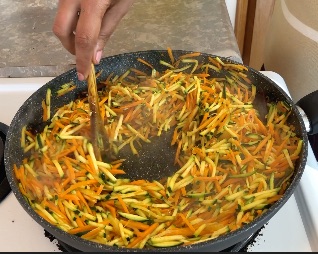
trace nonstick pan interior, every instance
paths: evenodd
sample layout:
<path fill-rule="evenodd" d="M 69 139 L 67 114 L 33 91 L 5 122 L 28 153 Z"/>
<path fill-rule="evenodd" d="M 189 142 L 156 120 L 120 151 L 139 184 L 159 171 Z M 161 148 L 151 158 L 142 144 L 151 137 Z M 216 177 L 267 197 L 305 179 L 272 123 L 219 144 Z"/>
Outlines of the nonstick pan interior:
<path fill-rule="evenodd" d="M 78 249 L 85 251 L 120 251 L 124 252 L 131 251 L 130 249 L 115 248 L 85 240 L 67 233 L 50 224 L 34 212 L 19 190 L 17 181 L 13 172 L 13 164 L 20 164 L 25 155 L 20 147 L 20 135 L 22 127 L 26 124 L 31 124 L 38 127 L 42 122 L 42 110 L 41 103 L 43 98 L 45 98 L 47 88 L 51 88 L 54 95 L 61 85 L 73 81 L 77 88 L 63 96 L 51 99 L 53 110 L 77 98 L 79 94 L 87 90 L 86 82 L 79 82 L 76 78 L 76 72 L 74 69 L 53 79 L 30 96 L 17 112 L 13 119 L 8 132 L 7 143 L 4 156 L 7 175 L 12 189 L 19 202 L 32 218 L 49 232 L 62 241 Z M 191 245 L 184 247 L 183 246 L 160 249 L 155 249 L 158 251 L 218 251 L 226 248 L 248 237 L 255 232 L 267 222 L 280 209 L 293 193 L 299 182 L 306 163 L 307 153 L 307 135 L 300 114 L 287 94 L 271 80 L 260 73 L 248 67 L 248 77 L 254 84 L 263 91 L 267 102 L 273 102 L 282 100 L 292 106 L 292 113 L 290 117 L 290 123 L 296 127 L 295 131 L 304 141 L 304 145 L 300 156 L 295 166 L 295 172 L 291 183 L 283 197 L 265 212 L 251 223 L 244 226 L 237 230 L 209 241 Z M 145 60 L 151 64 L 159 71 L 163 71 L 165 67 L 159 64 L 160 59 L 169 62 L 169 57 L 166 51 L 160 51 L 154 50 L 150 51 L 138 52 L 123 54 L 105 58 L 101 62 L 96 68 L 97 72 L 102 71 L 97 81 L 105 80 L 110 73 L 117 75 L 121 75 L 128 69 L 132 67 L 148 73 L 152 70 L 136 60 L 139 57 Z M 167 159 L 174 157 L 169 154 L 162 154 L 162 158 L 157 160 L 160 163 L 167 163 Z M 175 50 L 174 53 L 175 58 L 189 52 Z M 210 55 L 202 53 L 198 60 L 203 61 L 207 59 Z M 228 59 L 220 57 L 225 62 L 236 63 Z M 143 163 L 150 165 L 149 156 Z M 151 176 L 151 170 L 149 170 L 150 178 L 158 176 Z M 149 251 L 149 249 L 144 249 L 140 251 Z M 224 73 L 218 73 L 221 77 Z"/>

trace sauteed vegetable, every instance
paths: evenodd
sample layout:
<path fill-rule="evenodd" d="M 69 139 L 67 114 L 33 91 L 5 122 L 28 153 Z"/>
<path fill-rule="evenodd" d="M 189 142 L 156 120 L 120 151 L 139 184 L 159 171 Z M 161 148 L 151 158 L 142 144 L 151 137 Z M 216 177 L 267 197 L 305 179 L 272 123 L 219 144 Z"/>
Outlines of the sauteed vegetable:
<path fill-rule="evenodd" d="M 283 101 L 268 104 L 268 112 L 265 123 L 261 121 L 258 110 L 252 105 L 257 91 L 246 74 L 247 69 L 242 65 L 224 63 L 218 56 L 203 64 L 196 59 L 199 53 L 188 54 L 174 60 L 171 49 L 167 49 L 172 62 L 160 62 L 167 70 L 160 73 L 143 59 L 137 59 L 152 70 L 150 75 L 132 68 L 121 76 L 111 75 L 99 85 L 104 86 L 99 91 L 101 113 L 114 155 L 125 147 L 129 147 L 132 153 L 138 156 L 138 149 L 153 138 L 157 138 L 170 129 L 174 129 L 171 144 L 176 150 L 175 162 L 179 169 L 175 173 L 157 181 L 149 181 L 145 179 L 132 180 L 125 177 L 125 172 L 122 166 L 123 159 L 115 159 L 110 164 L 97 160 L 90 142 L 90 126 L 89 105 L 87 97 L 80 97 L 52 113 L 50 109 L 51 90 L 47 90 L 47 96 L 43 102 L 43 121 L 51 120 L 41 133 L 35 133 L 26 126 L 22 129 L 21 146 L 27 154 L 22 164 L 13 166 L 22 193 L 36 212 L 50 223 L 69 233 L 99 243 L 130 248 L 167 247 L 192 244 L 208 240 L 237 229 L 252 221 L 282 197 L 288 185 L 301 150 L 303 141 L 295 135 L 294 128 L 288 121 L 290 107 Z M 208 71 L 212 69 L 227 74 L 223 77 L 211 76 Z M 73 89 L 72 84 L 66 84 L 59 93 L 63 94 Z"/>

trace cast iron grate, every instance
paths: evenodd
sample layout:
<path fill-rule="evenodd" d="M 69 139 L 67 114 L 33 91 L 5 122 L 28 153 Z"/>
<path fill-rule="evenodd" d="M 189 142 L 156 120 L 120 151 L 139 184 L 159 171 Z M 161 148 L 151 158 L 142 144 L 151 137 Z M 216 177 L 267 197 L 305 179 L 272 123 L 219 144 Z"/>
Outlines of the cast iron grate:
<path fill-rule="evenodd" d="M 0 203 L 11 191 L 11 189 L 8 181 L 6 177 L 4 161 L 4 150 L 6 138 L 6 135 L 8 130 L 8 126 L 0 122 Z"/>

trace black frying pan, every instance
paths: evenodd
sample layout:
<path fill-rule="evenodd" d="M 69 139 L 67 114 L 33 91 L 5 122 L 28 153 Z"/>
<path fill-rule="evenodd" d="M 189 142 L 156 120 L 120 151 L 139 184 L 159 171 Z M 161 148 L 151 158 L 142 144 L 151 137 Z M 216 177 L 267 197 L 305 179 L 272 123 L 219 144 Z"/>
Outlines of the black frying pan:
<path fill-rule="evenodd" d="M 76 77 L 76 70 L 73 69 L 53 79 L 44 85 L 28 98 L 20 108 L 14 117 L 9 128 L 4 156 L 5 160 L 6 173 L 12 189 L 20 204 L 35 221 L 58 239 L 73 247 L 83 251 L 113 251 L 129 252 L 133 249 L 117 248 L 95 243 L 67 233 L 50 224 L 33 211 L 20 192 L 18 186 L 13 170 L 14 163 L 20 164 L 24 156 L 20 144 L 20 134 L 23 126 L 32 124 L 35 126 L 40 126 L 42 122 L 42 111 L 41 102 L 45 98 L 47 89 L 51 88 L 53 96 L 51 100 L 52 104 L 52 111 L 57 108 L 77 98 L 79 94 L 87 91 L 87 86 L 86 82 L 79 82 Z M 257 91 L 262 91 L 265 97 L 268 102 L 282 100 L 292 106 L 292 113 L 290 117 L 290 123 L 295 126 L 297 135 L 305 141 L 299 158 L 296 163 L 293 177 L 290 185 L 281 199 L 277 202 L 264 213 L 252 222 L 235 231 L 206 242 L 191 245 L 186 247 L 183 246 L 160 249 L 156 249 L 159 251 L 191 251 L 195 252 L 202 251 L 219 251 L 227 248 L 243 240 L 253 234 L 272 218 L 277 212 L 286 202 L 293 193 L 300 180 L 305 167 L 307 156 L 307 134 L 303 120 L 296 106 L 287 94 L 271 80 L 259 72 L 247 66 L 248 70 L 248 75 L 251 80 L 257 87 Z M 118 55 L 104 58 L 96 68 L 97 72 L 103 70 L 101 75 L 97 80 L 105 80 L 110 73 L 121 75 L 127 70 L 132 67 L 150 73 L 151 69 L 137 61 L 138 56 L 154 66 L 155 70 L 162 71 L 166 68 L 159 64 L 160 59 L 170 63 L 170 59 L 166 51 L 154 50 L 151 51 L 137 52 Z M 60 97 L 56 97 L 56 92 L 62 84 L 72 81 L 76 84 L 76 89 Z M 165 163 L 174 157 L 170 151 L 161 155 L 158 162 Z M 157 171 L 147 167 L 143 171 L 147 170 L 148 177 L 152 177 Z M 208 56 L 214 56 L 206 54 L 202 54 L 197 59 L 201 62 L 207 61 Z M 173 52 L 176 59 L 180 56 L 189 52 L 178 50 Z M 227 58 L 219 57 L 223 62 L 230 63 L 237 63 Z M 151 160 L 151 156 L 145 159 L 144 163 L 149 164 Z M 162 142 L 155 148 L 148 147 L 150 149 L 160 149 Z M 140 250 L 146 253 L 149 249 Z M 136 168 L 142 167 L 140 163 Z M 220 73 L 221 76 L 227 73 Z"/>

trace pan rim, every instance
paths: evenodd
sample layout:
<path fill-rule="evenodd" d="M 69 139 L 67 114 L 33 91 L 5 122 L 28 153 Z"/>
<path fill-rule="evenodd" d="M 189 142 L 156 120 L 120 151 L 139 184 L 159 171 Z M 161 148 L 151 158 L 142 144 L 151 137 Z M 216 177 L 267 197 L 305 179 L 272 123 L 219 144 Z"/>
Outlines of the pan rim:
<path fill-rule="evenodd" d="M 222 57 L 217 55 L 200 52 L 202 55 L 209 56 L 216 56 L 223 60 L 245 66 L 250 71 L 254 74 L 260 76 L 277 89 L 291 106 L 298 120 L 302 130 L 301 137 L 304 141 L 304 143 L 301 158 L 303 159 L 299 163 L 299 169 L 294 176 L 292 181 L 280 200 L 276 202 L 265 212 L 250 223 L 245 225 L 238 229 L 214 239 L 207 240 L 206 242 L 196 243 L 187 246 L 169 247 L 161 249 L 156 249 L 156 251 L 198 251 L 202 248 L 221 245 L 224 240 L 230 241 L 247 232 L 251 231 L 255 232 L 267 222 L 268 222 L 270 218 L 276 214 L 292 195 L 300 180 L 306 164 L 308 149 L 307 133 L 304 131 L 305 127 L 300 114 L 295 104 L 285 91 L 272 80 L 260 72 L 248 66 L 231 59 L 228 57 Z M 127 252 L 134 251 L 137 249 L 117 248 L 110 246 L 93 242 L 70 234 L 52 225 L 37 214 L 24 198 L 16 185 L 12 180 L 14 177 L 13 171 L 10 167 L 9 152 L 11 148 L 11 142 L 7 142 L 4 151 L 4 157 L 6 172 L 8 175 L 9 182 L 13 192 L 20 204 L 36 222 L 55 236 L 58 235 L 63 237 L 70 238 L 70 245 L 80 242 L 95 250 L 106 251 L 114 251 Z M 149 54 L 153 52 L 158 53 L 166 53 L 166 50 L 145 50 L 119 54 L 111 56 L 105 57 L 101 60 L 100 65 L 102 65 L 106 60 L 110 60 L 116 58 L 123 58 L 128 55 L 128 56 L 133 57 L 137 55 Z M 76 69 L 72 69 L 54 78 L 50 81 L 43 85 L 40 89 L 44 89 L 57 81 L 69 76 L 70 77 L 76 78 Z M 26 100 L 16 113 L 10 124 L 7 135 L 7 139 L 8 141 L 14 138 L 12 132 L 12 126 L 18 113 L 27 102 L 33 98 L 35 92 Z M 193 53 L 198 51 L 178 50 L 173 50 L 172 53 Z M 143 252 L 148 252 L 154 250 L 149 248 L 137 250 Z"/>

